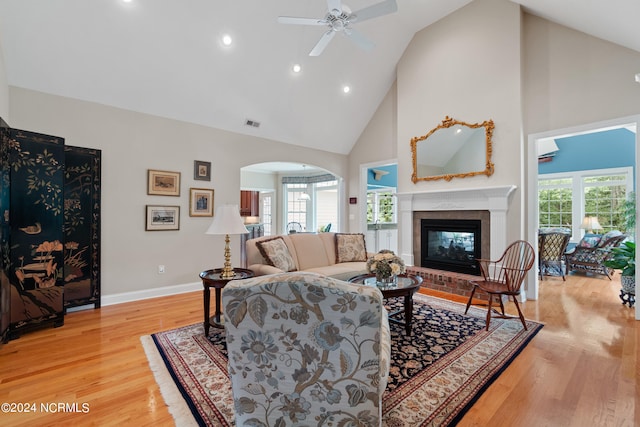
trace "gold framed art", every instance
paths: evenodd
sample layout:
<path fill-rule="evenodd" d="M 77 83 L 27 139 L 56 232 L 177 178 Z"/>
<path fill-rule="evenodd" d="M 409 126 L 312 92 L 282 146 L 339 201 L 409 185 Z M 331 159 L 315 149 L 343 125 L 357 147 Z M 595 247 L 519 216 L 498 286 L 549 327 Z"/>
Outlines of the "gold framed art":
<path fill-rule="evenodd" d="M 180 172 L 176 172 L 156 170 L 148 169 L 148 184 L 147 195 L 180 196 L 180 179 L 181 175 Z"/>
<path fill-rule="evenodd" d="M 214 210 L 214 189 L 196 188 L 190 188 L 189 209 L 189 216 L 196 217 L 212 217 Z"/>

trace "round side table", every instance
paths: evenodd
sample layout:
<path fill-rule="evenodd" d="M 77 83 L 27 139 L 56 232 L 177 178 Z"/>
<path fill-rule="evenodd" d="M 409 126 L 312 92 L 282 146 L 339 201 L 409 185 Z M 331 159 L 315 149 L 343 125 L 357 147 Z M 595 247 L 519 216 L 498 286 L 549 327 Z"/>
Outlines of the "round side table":
<path fill-rule="evenodd" d="M 234 275 L 232 278 L 224 279 L 221 276 L 223 268 L 218 268 L 201 272 L 198 276 L 202 279 L 203 285 L 204 313 L 204 324 L 205 336 L 208 336 L 210 327 L 223 328 L 224 326 L 221 316 L 222 312 L 221 307 L 221 293 L 222 289 L 229 281 L 234 280 L 251 278 L 255 275 L 251 270 L 242 268 L 234 268 Z M 210 316 L 210 290 L 213 286 L 215 293 L 215 303 L 216 303 L 214 316 Z"/>

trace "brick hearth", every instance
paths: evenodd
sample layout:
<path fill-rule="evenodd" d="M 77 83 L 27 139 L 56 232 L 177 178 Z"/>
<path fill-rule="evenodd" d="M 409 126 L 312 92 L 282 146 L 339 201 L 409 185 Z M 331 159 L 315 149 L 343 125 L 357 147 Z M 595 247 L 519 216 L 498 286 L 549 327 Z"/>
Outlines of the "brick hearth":
<path fill-rule="evenodd" d="M 423 278 L 423 282 L 421 287 L 466 297 L 470 296 L 472 289 L 472 285 L 468 281 L 480 279 L 478 276 L 427 268 L 412 266 L 407 266 L 407 273 L 417 275 Z M 473 298 L 484 300 L 488 300 L 488 295 L 481 291 L 477 291 Z"/>

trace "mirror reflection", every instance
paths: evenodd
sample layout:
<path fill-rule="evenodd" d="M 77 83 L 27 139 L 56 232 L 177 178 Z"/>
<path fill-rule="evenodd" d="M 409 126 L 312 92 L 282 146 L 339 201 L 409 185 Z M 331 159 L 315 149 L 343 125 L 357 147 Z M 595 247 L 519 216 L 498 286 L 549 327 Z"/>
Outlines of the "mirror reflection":
<path fill-rule="evenodd" d="M 491 160 L 492 149 L 491 141 L 494 125 L 492 120 L 471 124 L 455 120 L 447 116 L 444 121 L 424 136 L 412 138 L 411 145 L 413 164 L 412 182 L 443 179 L 449 181 L 454 178 L 461 178 L 483 174 L 489 176 L 493 174 L 494 166 Z"/>

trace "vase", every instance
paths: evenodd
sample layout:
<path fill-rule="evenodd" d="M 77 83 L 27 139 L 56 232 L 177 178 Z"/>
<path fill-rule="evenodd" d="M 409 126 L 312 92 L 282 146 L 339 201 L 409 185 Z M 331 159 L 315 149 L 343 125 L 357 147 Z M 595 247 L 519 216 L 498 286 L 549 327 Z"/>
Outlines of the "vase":
<path fill-rule="evenodd" d="M 621 276 L 621 286 L 623 291 L 629 294 L 635 295 L 635 276 Z"/>
<path fill-rule="evenodd" d="M 376 282 L 381 286 L 388 286 L 393 284 L 396 280 L 396 276 L 394 275 L 389 275 L 387 276 L 379 274 L 376 274 Z"/>

